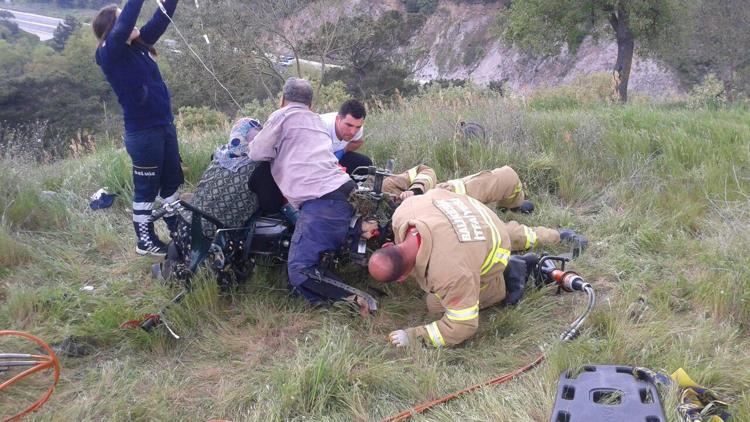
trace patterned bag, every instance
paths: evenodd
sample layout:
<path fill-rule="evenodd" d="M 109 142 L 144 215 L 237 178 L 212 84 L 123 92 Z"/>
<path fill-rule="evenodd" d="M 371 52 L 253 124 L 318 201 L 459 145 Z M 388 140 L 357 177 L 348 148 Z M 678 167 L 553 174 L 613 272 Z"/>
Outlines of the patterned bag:
<path fill-rule="evenodd" d="M 247 222 L 259 207 L 257 195 L 248 188 L 248 181 L 259 164 L 251 161 L 233 171 L 223 167 L 214 159 L 205 171 L 195 191 L 191 204 L 216 218 L 228 227 L 240 227 Z M 213 238 L 217 227 L 203 218 L 202 225 L 204 235 L 208 238 Z M 192 213 L 191 212 L 184 212 L 181 217 L 190 225 Z"/>

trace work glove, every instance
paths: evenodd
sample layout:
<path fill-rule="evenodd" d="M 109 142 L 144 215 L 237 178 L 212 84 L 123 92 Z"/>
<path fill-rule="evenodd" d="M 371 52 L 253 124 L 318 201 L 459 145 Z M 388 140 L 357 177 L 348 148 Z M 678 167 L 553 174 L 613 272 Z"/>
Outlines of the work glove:
<path fill-rule="evenodd" d="M 569 229 L 562 229 L 557 232 L 559 232 L 561 241 L 576 244 L 579 246 L 581 251 L 587 248 L 588 244 L 588 240 L 584 235 L 576 234 L 573 230 Z"/>
<path fill-rule="evenodd" d="M 515 208 L 511 208 L 510 211 L 512 212 L 526 214 L 531 214 L 533 213 L 535 209 L 534 205 L 531 201 L 527 200 L 524 200 L 520 206 Z"/>
<path fill-rule="evenodd" d="M 397 347 L 403 347 L 409 345 L 409 338 L 407 332 L 404 330 L 397 330 L 389 333 L 389 342 Z"/>

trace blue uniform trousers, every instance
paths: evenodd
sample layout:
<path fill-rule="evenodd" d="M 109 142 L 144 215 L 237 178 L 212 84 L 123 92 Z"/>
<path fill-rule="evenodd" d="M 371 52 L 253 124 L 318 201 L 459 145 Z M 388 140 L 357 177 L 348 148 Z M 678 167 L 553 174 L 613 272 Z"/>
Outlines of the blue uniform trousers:
<path fill-rule="evenodd" d="M 148 223 L 156 197 L 160 196 L 166 201 L 170 202 L 177 199 L 177 190 L 184 180 L 180 159 L 176 130 L 174 124 L 170 124 L 136 131 L 125 132 L 125 147 L 131 158 L 133 166 L 132 170 L 134 187 L 133 208 L 133 221 L 137 223 Z"/>

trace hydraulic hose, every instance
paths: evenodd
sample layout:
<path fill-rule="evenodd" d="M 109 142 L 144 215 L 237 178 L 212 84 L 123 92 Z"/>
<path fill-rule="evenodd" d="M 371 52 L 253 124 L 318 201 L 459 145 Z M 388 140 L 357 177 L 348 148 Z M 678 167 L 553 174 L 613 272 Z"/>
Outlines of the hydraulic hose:
<path fill-rule="evenodd" d="M 37 372 L 52 368 L 53 372 L 54 382 L 45 393 L 40 398 L 25 409 L 17 414 L 13 416 L 3 419 L 3 422 L 14 421 L 18 421 L 24 416 L 39 409 L 50 397 L 54 391 L 59 379 L 61 370 L 59 361 L 56 355 L 50 346 L 39 338 L 28 333 L 10 330 L 0 330 L 0 337 L 7 336 L 21 337 L 32 341 L 45 351 L 48 355 L 24 354 L 0 354 L 0 366 L 4 366 L 5 363 L 13 363 L 7 366 L 29 366 L 31 367 L 0 384 L 0 391 L 20 380 Z M 8 358 L 15 359 L 21 357 L 29 360 L 22 363 L 17 361 L 13 362 L 4 361 L 1 359 Z"/>

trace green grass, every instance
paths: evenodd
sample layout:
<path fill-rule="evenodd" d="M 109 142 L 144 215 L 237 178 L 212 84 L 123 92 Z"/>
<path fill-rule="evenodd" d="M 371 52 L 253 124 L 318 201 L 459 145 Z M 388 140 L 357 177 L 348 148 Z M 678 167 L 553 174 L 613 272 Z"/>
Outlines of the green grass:
<path fill-rule="evenodd" d="M 347 308 L 316 309 L 286 295 L 283 270 L 260 271 L 228 296 L 220 297 L 209 274 L 198 276 L 196 292 L 168 313 L 169 325 L 184 338 L 176 341 L 161 329 L 152 334 L 118 329 L 119 323 L 159 309 L 176 291 L 149 280 L 150 259 L 135 257 L 128 211 L 132 188 L 126 151 L 106 146 L 83 158 L 40 167 L 7 161 L 0 163 L 0 204 L 4 213 L 0 234 L 0 327 L 30 331 L 53 343 L 73 335 L 95 345 L 95 353 L 82 358 L 63 358 L 63 376 L 55 396 L 31 420 L 206 420 L 213 418 L 236 420 L 374 420 L 512 370 L 532 360 L 542 347 L 548 355 L 545 363 L 510 384 L 486 389 L 439 407 L 418 420 L 548 420 L 560 372 L 567 368 L 590 364 L 638 365 L 670 373 L 681 366 L 698 382 L 715 390 L 730 403 L 735 420 L 750 420 L 750 343 L 747 339 L 750 328 L 750 112 L 742 108 L 707 110 L 643 104 L 621 107 L 586 101 L 561 106 L 499 98 L 470 89 L 433 90 L 392 110 L 373 112 L 368 116 L 364 151 L 381 163 L 396 156 L 398 171 L 424 161 L 435 167 L 442 180 L 509 163 L 519 172 L 539 210 L 532 216 L 504 215 L 528 224 L 575 228 L 590 237 L 590 250 L 569 266 L 584 275 L 596 288 L 599 302 L 578 340 L 562 345 L 555 342 L 559 332 L 585 307 L 583 296 L 554 294 L 553 290 L 530 291 L 518 307 L 482 310 L 479 332 L 463 346 L 447 350 L 389 347 L 384 338 L 390 330 L 430 322 L 419 289 L 412 283 L 387 287 L 379 314 L 365 321 Z M 181 149 L 189 187 L 197 182 L 212 150 L 225 139 L 222 133 L 181 133 Z M 88 196 L 105 184 L 121 195 L 112 208 L 95 212 L 87 208 Z M 488 138 L 464 140 L 455 130 L 461 120 L 482 123 Z M 0 414 L 31 395 L 16 388 L 0 396 Z M 661 397 L 670 420 L 676 420 L 674 390 Z"/>

